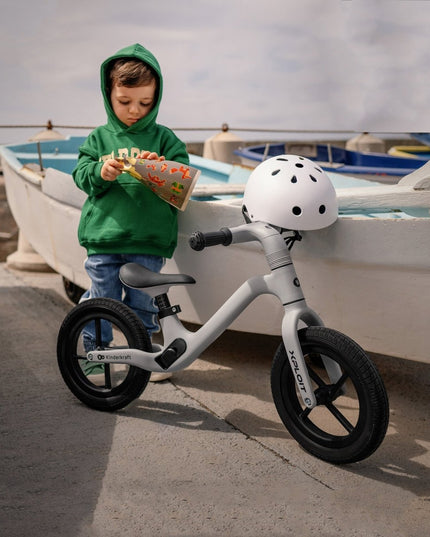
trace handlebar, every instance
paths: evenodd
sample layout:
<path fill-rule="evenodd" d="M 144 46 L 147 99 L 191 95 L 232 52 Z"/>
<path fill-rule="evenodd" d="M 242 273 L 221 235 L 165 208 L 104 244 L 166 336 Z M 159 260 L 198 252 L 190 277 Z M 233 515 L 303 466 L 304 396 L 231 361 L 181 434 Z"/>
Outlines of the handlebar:
<path fill-rule="evenodd" d="M 204 233 L 200 231 L 197 231 L 192 234 L 189 239 L 189 243 L 192 249 L 196 251 L 200 251 L 207 247 L 218 245 L 222 245 L 227 246 L 232 243 L 232 234 L 229 228 L 224 227 L 219 230 L 220 231 Z"/>

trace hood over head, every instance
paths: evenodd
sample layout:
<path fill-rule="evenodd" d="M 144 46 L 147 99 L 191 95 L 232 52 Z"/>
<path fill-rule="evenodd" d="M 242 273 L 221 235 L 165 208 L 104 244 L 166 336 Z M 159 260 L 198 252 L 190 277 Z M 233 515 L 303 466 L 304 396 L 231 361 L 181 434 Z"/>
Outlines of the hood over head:
<path fill-rule="evenodd" d="M 101 89 L 108 118 L 108 124 L 115 129 L 126 130 L 129 132 L 137 132 L 155 123 L 157 117 L 163 90 L 163 81 L 160 66 L 154 55 L 140 44 L 136 44 L 125 47 L 108 58 L 102 63 L 100 72 L 101 80 Z M 155 72 L 158 78 L 156 97 L 156 101 L 152 109 L 149 114 L 131 126 L 129 128 L 117 118 L 112 108 L 109 89 L 110 81 L 109 74 L 114 61 L 122 58 L 129 58 L 135 60 L 141 60 L 152 68 Z"/>

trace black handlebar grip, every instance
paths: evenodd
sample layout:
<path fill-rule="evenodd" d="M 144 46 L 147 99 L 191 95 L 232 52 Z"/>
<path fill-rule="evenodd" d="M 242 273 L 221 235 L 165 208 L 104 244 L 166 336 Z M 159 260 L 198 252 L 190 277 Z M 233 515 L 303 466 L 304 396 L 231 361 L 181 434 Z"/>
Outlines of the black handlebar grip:
<path fill-rule="evenodd" d="M 227 228 L 223 228 L 216 232 L 211 232 L 205 233 L 198 231 L 195 232 L 190 236 L 189 243 L 192 249 L 196 251 L 200 251 L 207 247 L 218 245 L 222 245 L 227 246 L 231 244 L 232 240 L 232 235 L 231 231 Z"/>

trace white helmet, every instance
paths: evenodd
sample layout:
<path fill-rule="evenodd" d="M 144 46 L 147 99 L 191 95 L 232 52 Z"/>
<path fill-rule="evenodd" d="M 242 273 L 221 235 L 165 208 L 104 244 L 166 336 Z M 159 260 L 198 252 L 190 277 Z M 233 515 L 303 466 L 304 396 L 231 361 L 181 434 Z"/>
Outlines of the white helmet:
<path fill-rule="evenodd" d="M 243 211 L 251 221 L 262 221 L 283 229 L 296 230 L 312 230 L 324 228 L 334 223 L 338 215 L 337 199 L 335 190 L 327 174 L 314 162 L 301 156 L 291 155 L 280 155 L 269 159 L 259 164 L 251 174 L 246 185 L 243 202 Z"/>

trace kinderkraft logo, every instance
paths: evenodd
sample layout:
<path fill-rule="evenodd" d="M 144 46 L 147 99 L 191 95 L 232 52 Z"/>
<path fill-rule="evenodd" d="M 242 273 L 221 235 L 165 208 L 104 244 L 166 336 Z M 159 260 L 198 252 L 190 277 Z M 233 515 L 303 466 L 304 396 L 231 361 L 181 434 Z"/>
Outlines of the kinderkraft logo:
<path fill-rule="evenodd" d="M 111 354 L 107 355 L 99 353 L 97 354 L 89 354 L 88 357 L 90 360 L 107 361 L 131 361 L 133 357 L 129 354 Z"/>

